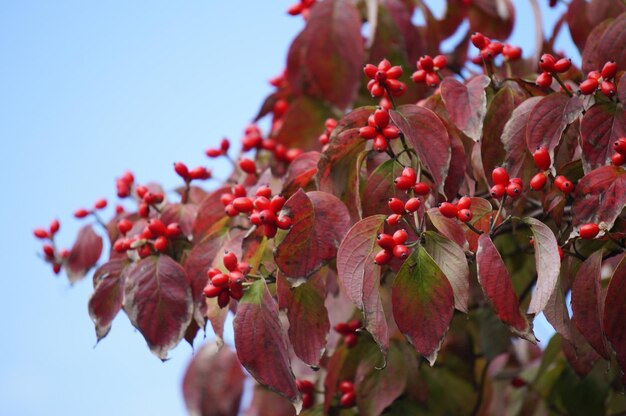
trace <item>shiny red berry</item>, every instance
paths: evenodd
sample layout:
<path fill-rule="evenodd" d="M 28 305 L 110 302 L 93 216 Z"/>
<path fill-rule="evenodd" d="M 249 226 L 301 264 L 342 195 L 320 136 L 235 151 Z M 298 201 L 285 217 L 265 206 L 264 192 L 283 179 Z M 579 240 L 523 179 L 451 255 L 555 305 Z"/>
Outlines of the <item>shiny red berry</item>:
<path fill-rule="evenodd" d="M 514 198 L 521 196 L 522 192 L 522 186 L 518 183 L 511 182 L 506 188 L 506 192 L 509 197 Z"/>
<path fill-rule="evenodd" d="M 534 152 L 533 156 L 534 162 L 538 169 L 542 170 L 546 170 L 550 168 L 551 162 L 551 158 L 548 149 L 544 147 L 540 147 Z"/>
<path fill-rule="evenodd" d="M 589 224 L 585 224 L 580 227 L 579 232 L 580 238 L 585 239 L 591 239 L 595 238 L 598 234 L 600 230 L 599 226 L 597 224 L 593 223 L 587 223 Z"/>
<path fill-rule="evenodd" d="M 394 233 L 392 237 L 396 245 L 405 243 L 408 237 L 408 235 L 407 231 L 403 229 L 400 229 L 395 232 Z"/>
<path fill-rule="evenodd" d="M 564 58 L 560 59 L 554 63 L 554 71 L 559 73 L 563 73 L 569 70 L 571 66 L 571 59 L 567 58 Z"/>
<path fill-rule="evenodd" d="M 377 244 L 382 248 L 386 250 L 393 250 L 393 248 L 396 244 L 394 241 L 392 236 L 388 234 L 383 233 L 379 233 L 377 237 Z"/>
<path fill-rule="evenodd" d="M 412 213 L 418 210 L 421 204 L 421 202 L 418 198 L 414 197 L 412 198 L 411 198 L 405 203 L 404 208 L 407 212 Z"/>
<path fill-rule="evenodd" d="M 465 209 L 460 209 L 457 216 L 459 220 L 465 223 L 466 223 L 472 220 L 473 216 L 473 215 L 470 209 L 464 208 Z"/>
<path fill-rule="evenodd" d="M 530 186 L 532 189 L 537 191 L 542 189 L 545 185 L 547 181 L 547 177 L 543 172 L 539 172 L 541 173 L 538 173 L 532 178 L 530 182 Z"/>
<path fill-rule="evenodd" d="M 167 249 L 168 243 L 167 237 L 163 236 L 160 236 L 155 240 L 154 245 L 155 250 L 160 251 L 158 252 L 163 252 Z"/>
<path fill-rule="evenodd" d="M 539 66 L 542 71 L 549 72 L 553 72 L 555 71 L 555 67 L 556 59 L 553 55 L 549 54 L 543 54 L 540 59 L 539 62 Z"/>
<path fill-rule="evenodd" d="M 491 197 L 495 199 L 499 199 L 503 197 L 506 193 L 506 189 L 504 185 L 500 184 L 496 184 L 490 189 L 490 193 Z"/>
<path fill-rule="evenodd" d="M 615 76 L 617 72 L 617 65 L 615 61 L 610 61 L 605 63 L 601 71 L 601 77 L 604 79 L 609 79 Z"/>
<path fill-rule="evenodd" d="M 508 172 L 503 168 L 501 167 L 496 167 L 492 172 L 492 179 L 494 184 L 499 184 L 504 186 L 508 185 L 510 180 Z"/>
<path fill-rule="evenodd" d="M 588 95 L 593 94 L 598 87 L 599 83 L 596 79 L 591 78 L 586 80 L 582 82 L 579 86 L 580 93 L 584 95 Z"/>
<path fill-rule="evenodd" d="M 616 152 L 622 155 L 626 155 L 626 137 L 621 137 L 613 143 L 613 147 Z"/>
<path fill-rule="evenodd" d="M 244 172 L 250 174 L 256 174 L 256 165 L 254 161 L 250 159 L 244 158 L 239 161 L 239 166 L 242 170 Z"/>
<path fill-rule="evenodd" d="M 471 206 L 471 198 L 467 196 L 462 196 L 457 203 L 457 208 L 460 210 L 465 209 L 469 209 Z"/>
<path fill-rule="evenodd" d="M 542 88 L 547 88 L 551 86 L 553 80 L 551 75 L 550 72 L 542 72 L 537 78 L 535 82 L 536 85 Z"/>
<path fill-rule="evenodd" d="M 574 189 L 574 187 L 571 181 L 570 181 L 565 177 L 561 175 L 560 175 L 556 177 L 554 182 L 556 187 L 564 193 L 567 194 L 571 193 Z"/>
<path fill-rule="evenodd" d="M 456 218 L 458 213 L 458 208 L 454 204 L 447 202 L 443 202 L 439 207 L 439 212 L 444 216 L 448 218 Z"/>
<path fill-rule="evenodd" d="M 393 256 L 392 252 L 388 250 L 384 250 L 379 251 L 375 257 L 375 264 L 382 266 L 390 262 Z"/>

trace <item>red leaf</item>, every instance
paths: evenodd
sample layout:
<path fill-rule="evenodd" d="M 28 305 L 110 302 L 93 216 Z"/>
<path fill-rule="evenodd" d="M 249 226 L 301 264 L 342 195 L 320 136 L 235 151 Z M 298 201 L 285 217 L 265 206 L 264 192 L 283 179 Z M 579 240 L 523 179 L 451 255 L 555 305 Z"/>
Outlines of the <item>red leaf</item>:
<path fill-rule="evenodd" d="M 449 128 L 444 121 L 450 139 L 451 153 L 450 165 L 444 186 L 445 196 L 450 200 L 455 198 L 465 178 L 467 158 L 464 146 L 459 134 L 456 129 Z"/>
<path fill-rule="evenodd" d="M 418 246 L 415 250 L 406 260 L 394 280 L 392 286 L 392 299 L 393 315 L 399 329 L 414 346 L 417 352 L 421 354 L 433 365 L 451 321 L 454 309 L 454 297 L 453 290 L 445 275 L 422 246 Z"/>
<path fill-rule="evenodd" d="M 295 405 L 297 410 L 301 403 L 290 362 L 287 338 L 278 318 L 278 306 L 270 294 L 264 279 L 260 279 L 250 286 L 239 303 L 234 323 L 234 329 L 235 347 L 240 361 L 258 382 L 290 400 Z"/>
<path fill-rule="evenodd" d="M 365 60 L 365 56 L 361 34 L 361 18 L 359 12 L 350 0 L 336 0 L 318 3 L 311 11 L 307 25 L 294 41 L 288 53 L 287 66 L 287 76 L 290 84 L 294 89 L 297 95 L 306 94 L 326 99 L 340 108 L 345 108 L 353 101 L 361 76 L 361 68 Z"/>
<path fill-rule="evenodd" d="M 541 99 L 533 108 L 528 119 L 526 131 L 526 140 L 529 151 L 532 153 L 539 147 L 544 147 L 550 152 L 551 160 L 554 161 L 554 150 L 560 142 L 563 133 L 566 127 L 579 117 L 583 111 L 583 103 L 582 98 L 575 96 L 571 98 L 564 94 L 557 93 L 553 93 Z"/>
<path fill-rule="evenodd" d="M 330 323 L 327 310 L 324 304 L 326 295 L 325 274 L 317 273 L 307 281 L 295 287 L 291 287 L 286 278 L 279 274 L 277 281 L 277 289 L 279 300 L 279 307 L 286 310 L 289 323 L 288 335 L 296 355 L 306 364 L 313 367 L 317 367 L 324 352 L 330 328 Z"/>
<path fill-rule="evenodd" d="M 235 353 L 225 346 L 220 349 L 214 343 L 206 343 L 196 354 L 187 367 L 183 380 L 182 390 L 187 410 L 190 415 L 215 416 L 230 416 L 238 414 L 239 408 L 244 387 L 245 376 Z"/>
<path fill-rule="evenodd" d="M 467 260 L 463 249 L 458 244 L 435 232 L 427 231 L 424 234 L 426 240 L 425 249 L 437 264 L 441 270 L 446 276 L 452 287 L 454 294 L 454 303 L 456 308 L 461 311 L 467 313 L 468 309 L 469 293 L 469 269 Z"/>
<path fill-rule="evenodd" d="M 350 216 L 344 204 L 333 195 L 317 191 L 306 193 L 300 190 L 286 202 L 285 207 L 292 217 L 292 226 L 287 235 L 276 249 L 274 257 L 277 265 L 283 273 L 292 278 L 302 277 L 306 278 L 336 256 L 338 243 L 343 237 L 350 224 Z"/>
<path fill-rule="evenodd" d="M 626 13 L 625 11 L 611 21 L 608 20 L 597 26 L 589 35 L 589 40 L 595 40 L 587 42 L 583 51 L 582 68 L 584 72 L 601 69 L 605 62 L 613 60 L 620 69 L 626 67 L 626 50 L 623 46 L 626 42 Z"/>
<path fill-rule="evenodd" d="M 133 325 L 142 333 L 152 352 L 162 360 L 166 360 L 168 351 L 177 345 L 183 337 L 192 317 L 193 307 L 191 288 L 184 269 L 170 257 L 165 255 L 147 257 L 129 266 L 126 273 L 126 281 L 124 293 L 124 309 Z"/>
<path fill-rule="evenodd" d="M 384 223 L 385 215 L 376 215 L 361 220 L 350 229 L 343 240 L 337 253 L 337 262 L 338 280 L 348 298 L 353 302 L 355 306 L 363 312 L 366 329 L 370 332 L 382 351 L 386 352 L 389 345 L 389 338 L 387 324 L 379 292 L 380 284 L 380 267 L 374 263 L 374 258 L 380 249 L 376 243 L 377 235 Z"/>
<path fill-rule="evenodd" d="M 515 11 L 511 0 L 472 0 L 472 6 L 469 11 L 470 32 L 480 31 L 486 36 L 498 39 L 507 39 L 513 30 Z"/>
<path fill-rule="evenodd" d="M 245 412 L 243 416 L 297 416 L 293 406 L 289 401 L 273 392 L 257 384 L 255 385 L 251 404 Z"/>
<path fill-rule="evenodd" d="M 163 210 L 159 219 L 166 225 L 176 222 L 180 225 L 183 235 L 189 237 L 193 237 L 193 226 L 198 210 L 198 206 L 195 204 L 188 203 L 186 204 L 168 204 Z"/>
<path fill-rule="evenodd" d="M 536 104 L 543 98 L 541 97 L 531 97 L 523 102 L 516 108 L 513 111 L 510 118 L 504 127 L 501 138 L 506 155 L 505 161 L 503 165 L 512 177 L 518 177 L 522 169 L 525 160 L 528 156 L 526 141 L 526 127 L 531 113 Z"/>
<path fill-rule="evenodd" d="M 527 217 L 522 220 L 530 227 L 534 238 L 535 260 L 536 268 L 538 276 L 533 295 L 530 303 L 528 312 L 532 314 L 538 314 L 544 309 L 549 299 L 552 295 L 556 287 L 559 277 L 561 260 L 558 251 L 558 243 L 551 229 L 542 222 L 534 218 Z"/>
<path fill-rule="evenodd" d="M 405 136 L 408 142 L 416 152 L 429 173 L 430 173 L 438 187 L 438 190 L 443 193 L 444 183 L 448 173 L 451 158 L 450 139 L 444 125 L 436 114 L 430 110 L 416 105 L 406 105 L 399 107 L 397 111 L 390 111 L 391 118 Z"/>
<path fill-rule="evenodd" d="M 610 166 L 604 166 L 590 172 L 583 177 L 577 184 L 574 196 L 574 201 L 572 205 L 573 221 L 574 226 L 587 223 L 592 223 L 600 224 L 601 221 L 606 223 L 606 229 L 612 228 L 613 224 L 626 205 L 626 170 L 620 167 Z"/>
<path fill-rule="evenodd" d="M 520 310 L 519 302 L 512 285 L 511 279 L 502 259 L 497 249 L 493 243 L 488 233 L 483 233 L 478 240 L 478 248 L 476 255 L 478 279 L 486 296 L 491 303 L 500 320 L 511 327 L 511 329 L 522 337 L 532 342 L 536 342 L 531 326 L 527 319 Z"/>
<path fill-rule="evenodd" d="M 91 225 L 85 225 L 80 229 L 75 242 L 70 251 L 70 253 L 65 265 L 66 271 L 71 284 L 83 278 L 88 271 L 95 265 L 99 259 L 102 252 L 103 244 L 102 238 L 95 233 Z"/>
<path fill-rule="evenodd" d="M 282 193 L 285 197 L 289 197 L 299 189 L 307 186 L 313 178 L 317 172 L 317 168 L 320 158 L 320 153 L 313 151 L 311 152 L 303 153 L 290 163 L 284 181 Z"/>
<path fill-rule="evenodd" d="M 408 199 L 405 192 L 398 190 L 395 186 L 394 179 L 400 175 L 403 169 L 396 161 L 390 159 L 379 165 L 369 176 L 365 182 L 361 196 L 363 217 L 367 217 L 378 214 L 382 212 L 389 212 L 388 203 L 389 198 L 395 197 L 405 201 Z"/>
<path fill-rule="evenodd" d="M 626 136 L 626 112 L 622 103 L 605 102 L 593 105 L 583 116 L 580 126 L 582 152 L 581 155 L 584 163 L 585 173 L 609 163 L 612 155 L 614 153 L 613 144 L 618 138 Z"/>
<path fill-rule="evenodd" d="M 308 96 L 301 96 L 291 102 L 283 118 L 282 126 L 274 139 L 279 143 L 283 144 L 288 147 L 296 147 L 306 151 L 317 149 L 320 147 L 318 137 L 324 130 L 324 123 L 332 114 L 331 109 L 322 101 L 316 98 Z"/>
<path fill-rule="evenodd" d="M 435 228 L 445 237 L 462 247 L 465 246 L 466 242 L 465 232 L 463 228 L 456 219 L 448 218 L 444 216 L 440 213 L 438 208 L 434 207 L 428 210 L 427 213 L 428 217 Z"/>
<path fill-rule="evenodd" d="M 460 130 L 476 142 L 481 139 L 483 128 L 483 121 L 485 117 L 487 100 L 486 98 L 485 89 L 491 82 L 487 76 L 481 75 L 471 79 L 466 86 L 452 77 L 445 77 L 441 84 L 441 95 L 451 119 Z"/>
<path fill-rule="evenodd" d="M 197 212 L 193 225 L 193 239 L 195 242 L 200 241 L 207 235 L 212 234 L 221 228 L 225 226 L 229 218 L 225 215 L 224 205 L 221 203 L 220 198 L 222 194 L 231 192 L 231 186 L 224 186 L 214 191 L 205 198 L 199 206 Z"/>
<path fill-rule="evenodd" d="M 573 283 L 572 288 L 571 300 L 573 313 L 572 321 L 580 332 L 600 355 L 606 359 L 610 358 L 606 345 L 605 339 L 602 327 L 603 307 L 603 297 L 601 285 L 601 274 L 603 250 L 598 250 L 588 257 L 579 270 Z"/>
<path fill-rule="evenodd" d="M 89 314 L 95 325 L 97 340 L 99 341 L 107 335 L 111 328 L 112 323 L 122 306 L 124 287 L 124 271 L 129 262 L 121 259 L 117 259 L 108 262 L 98 268 L 93 275 L 94 291 L 91 295 L 88 304 Z"/>
<path fill-rule="evenodd" d="M 617 358 L 623 373 L 626 372 L 626 325 L 624 325 L 624 316 L 626 316 L 626 302 L 624 302 L 624 295 L 626 292 L 626 256 L 620 262 L 614 271 L 608 286 L 604 303 L 603 321 L 604 331 L 606 336 L 617 356 Z"/>

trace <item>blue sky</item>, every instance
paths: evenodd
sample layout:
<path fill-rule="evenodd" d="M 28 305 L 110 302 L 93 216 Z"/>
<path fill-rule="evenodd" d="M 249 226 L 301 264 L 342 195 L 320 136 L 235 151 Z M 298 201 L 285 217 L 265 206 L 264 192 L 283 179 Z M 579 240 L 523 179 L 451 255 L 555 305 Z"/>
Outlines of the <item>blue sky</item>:
<path fill-rule="evenodd" d="M 111 333 L 94 349 L 95 335 L 86 307 L 92 284 L 88 278 L 71 288 L 64 277 L 57 277 L 35 256 L 41 245 L 30 234 L 34 227 L 47 224 L 54 217 L 61 219 L 60 243 L 68 247 L 81 223 L 70 217 L 75 208 L 91 205 L 98 197 L 114 197 L 114 178 L 130 167 L 139 181 L 158 180 L 170 189 L 179 183 L 170 165 L 179 159 L 193 166 L 208 162 L 202 151 L 227 136 L 237 140 L 270 89 L 267 80 L 282 71 L 288 45 L 302 26 L 302 20 L 283 13 L 292 1 L 220 2 L 212 0 L 170 1 L 0 0 L 0 187 L 4 195 L 0 209 L 5 237 L 0 239 L 5 295 L 0 305 L 0 415 L 104 415 L 185 414 L 179 385 L 192 349 L 184 343 L 171 352 L 171 360 L 163 364 L 149 352 L 142 338 L 122 314 L 115 321 Z M 518 24 L 512 41 L 530 50 L 529 30 Z M 525 20 L 527 1 L 520 0 L 520 20 Z M 217 175 L 225 176 L 226 165 L 212 165 Z M 562 42 L 568 52 L 572 43 Z M 545 20 L 555 21 L 553 12 Z"/>

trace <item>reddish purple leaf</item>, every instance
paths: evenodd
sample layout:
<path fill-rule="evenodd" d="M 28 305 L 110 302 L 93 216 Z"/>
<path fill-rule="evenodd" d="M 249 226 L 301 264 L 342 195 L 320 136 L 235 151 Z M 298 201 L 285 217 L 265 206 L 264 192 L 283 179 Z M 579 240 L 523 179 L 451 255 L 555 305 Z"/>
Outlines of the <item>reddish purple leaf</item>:
<path fill-rule="evenodd" d="M 441 95 L 451 119 L 460 130 L 476 142 L 481 139 L 483 128 L 483 121 L 485 117 L 487 109 L 486 107 L 487 101 L 485 89 L 491 82 L 487 76 L 481 75 L 471 79 L 466 86 L 452 77 L 445 77 L 441 84 Z"/>
<path fill-rule="evenodd" d="M 467 259 L 464 251 L 458 244 L 435 232 L 428 231 L 424 233 L 426 240 L 424 247 L 448 279 L 452 287 L 454 295 L 454 303 L 456 308 L 461 311 L 467 313 L 468 309 L 469 295 L 469 269 Z"/>
<path fill-rule="evenodd" d="M 437 186 L 438 190 L 442 193 L 446 177 L 449 169 L 451 156 L 450 141 L 447 131 L 443 123 L 435 113 L 428 109 L 414 105 L 405 105 L 400 107 L 395 111 L 390 111 L 391 118 L 404 135 L 411 146 L 415 150 L 426 169 L 432 176 Z"/>
<path fill-rule="evenodd" d="M 303 153 L 290 163 L 284 182 L 282 193 L 283 196 L 289 197 L 299 189 L 304 188 L 309 184 L 317 172 L 317 168 L 320 158 L 320 153 L 313 151 L 311 152 Z"/>
<path fill-rule="evenodd" d="M 188 413 L 192 416 L 232 416 L 238 414 L 239 408 L 244 387 L 245 376 L 235 353 L 226 346 L 219 348 L 213 343 L 206 343 L 196 354 L 187 367 L 183 380 L 182 391 Z"/>
<path fill-rule="evenodd" d="M 280 309 L 286 309 L 289 322 L 288 334 L 295 353 L 303 362 L 312 367 L 318 367 L 325 349 L 330 328 L 330 322 L 324 302 L 326 296 L 325 275 L 319 272 L 307 281 L 293 288 L 285 277 L 279 274 L 277 281 L 277 289 Z"/>
<path fill-rule="evenodd" d="M 243 416 L 297 416 L 293 406 L 289 401 L 273 392 L 259 385 L 255 385 L 251 404 L 245 412 Z"/>
<path fill-rule="evenodd" d="M 124 271 L 129 262 L 121 259 L 117 259 L 108 262 L 98 268 L 93 275 L 94 291 L 90 297 L 88 305 L 89 314 L 95 325 L 97 340 L 99 341 L 107 335 L 111 328 L 112 323 L 122 306 L 124 287 Z"/>
<path fill-rule="evenodd" d="M 608 286 L 604 303 L 603 322 L 604 332 L 614 351 L 623 373 L 626 373 L 626 325 L 624 325 L 624 318 L 626 315 L 626 302 L 624 302 L 624 295 L 626 292 L 626 256 L 620 262 L 614 271 Z"/>
<path fill-rule="evenodd" d="M 309 276 L 327 262 L 335 258 L 339 244 L 350 224 L 350 216 L 344 204 L 333 195 L 317 191 L 306 193 L 300 190 L 287 201 L 284 208 L 292 218 L 292 226 L 287 235 L 276 249 L 274 257 L 277 265 L 283 273 L 292 278 L 300 277 L 305 278 Z"/>
<path fill-rule="evenodd" d="M 71 284 L 83 278 L 90 269 L 95 266 L 101 255 L 103 247 L 103 239 L 95 233 L 91 225 L 85 225 L 80 229 L 75 242 L 70 251 L 70 253 L 65 265 L 66 271 Z"/>
<path fill-rule="evenodd" d="M 513 287 L 510 276 L 500 255 L 497 249 L 493 243 L 488 233 L 483 233 L 478 240 L 478 248 L 476 256 L 478 279 L 486 296 L 489 300 L 500 320 L 511 327 L 513 331 L 522 337 L 532 342 L 536 342 L 531 325 L 524 314 L 520 310 L 519 301 Z"/>
<path fill-rule="evenodd" d="M 534 218 L 527 217 L 522 220 L 530 227 L 534 239 L 535 261 L 538 277 L 529 307 L 528 313 L 533 314 L 538 314 L 543 310 L 555 290 L 559 277 L 561 260 L 558 251 L 558 243 L 551 229 L 542 222 Z"/>
<path fill-rule="evenodd" d="M 543 98 L 541 97 L 531 97 L 523 102 L 516 108 L 513 111 L 510 118 L 504 127 L 501 138 L 506 155 L 505 161 L 503 165 L 512 177 L 518 177 L 528 156 L 526 141 L 526 127 L 531 113 L 536 104 Z"/>
<path fill-rule="evenodd" d="M 337 253 L 337 262 L 338 280 L 348 298 L 353 302 L 355 306 L 363 312 L 366 329 L 370 332 L 382 351 L 386 352 L 389 345 L 389 338 L 387 324 L 379 292 L 380 284 L 380 267 L 373 262 L 380 248 L 376 243 L 377 235 L 384 224 L 385 215 L 376 215 L 361 220 L 350 229 L 343 240 Z"/>
<path fill-rule="evenodd" d="M 528 119 L 526 134 L 526 142 L 529 150 L 532 154 L 539 147 L 544 147 L 550 152 L 551 160 L 554 160 L 554 150 L 560 142 L 561 137 L 567 126 L 576 120 L 583 113 L 583 103 L 582 98 L 575 96 L 571 98 L 564 94 L 557 93 L 553 93 L 541 99 L 533 108 Z"/>
<path fill-rule="evenodd" d="M 587 223 L 594 223 L 599 224 L 602 222 L 606 223 L 606 229 L 610 229 L 626 205 L 626 170 L 620 167 L 610 166 L 604 166 L 590 172 L 583 177 L 577 184 L 574 196 L 574 201 L 572 206 L 573 222 L 574 226 Z"/>
<path fill-rule="evenodd" d="M 324 121 L 332 115 L 331 109 L 322 101 L 316 98 L 308 96 L 301 96 L 291 102 L 283 118 L 282 125 L 275 138 L 276 142 L 283 144 L 288 147 L 296 147 L 306 151 L 317 149 L 320 147 L 318 137 L 324 130 Z"/>
<path fill-rule="evenodd" d="M 440 213 L 438 208 L 434 207 L 428 210 L 427 213 L 429 219 L 435 228 L 445 237 L 462 247 L 464 247 L 466 243 L 465 231 L 457 219 L 447 218 Z"/>
<path fill-rule="evenodd" d="M 565 296 L 562 289 L 561 284 L 557 284 L 556 290 L 553 293 L 545 307 L 543 312 L 546 319 L 552 326 L 556 332 L 562 336 L 564 340 L 571 342 L 575 341 L 573 332 L 577 329 L 573 328 L 571 322 L 566 304 Z"/>
<path fill-rule="evenodd" d="M 456 129 L 451 128 L 444 122 L 450 138 L 451 154 L 450 164 L 444 187 L 445 194 L 448 199 L 454 199 L 458 193 L 465 177 L 467 160 L 466 154 L 462 139 Z"/>
<path fill-rule="evenodd" d="M 229 217 L 225 214 L 224 205 L 221 203 L 220 198 L 222 194 L 231 192 L 231 186 L 224 186 L 214 191 L 205 198 L 199 206 L 197 212 L 193 225 L 193 241 L 197 242 L 202 240 L 206 236 L 214 233 L 227 224 Z"/>
<path fill-rule="evenodd" d="M 469 11 L 470 32 L 480 31 L 486 36 L 498 39 L 507 39 L 513 30 L 515 11 L 511 0 L 472 0 L 472 6 Z"/>
<path fill-rule="evenodd" d="M 600 355 L 606 359 L 610 358 L 606 345 L 605 339 L 602 327 L 603 311 L 603 297 L 601 285 L 601 274 L 603 250 L 598 250 L 588 257 L 579 270 L 573 283 L 572 288 L 571 300 L 573 313 L 572 321 L 580 332 Z"/>
<path fill-rule="evenodd" d="M 133 325 L 141 332 L 152 352 L 162 360 L 166 360 L 168 351 L 177 345 L 183 337 L 192 317 L 193 305 L 190 283 L 184 269 L 170 257 L 165 255 L 147 257 L 129 266 L 125 274 L 126 278 L 123 303 L 124 309 Z"/>
<path fill-rule="evenodd" d="M 454 310 L 454 295 L 452 287 L 442 271 L 422 246 L 418 246 L 406 260 L 394 280 L 392 286 L 392 301 L 393 315 L 399 329 L 414 346 L 417 352 L 421 354 L 433 365 L 451 321 Z"/>
<path fill-rule="evenodd" d="M 162 211 L 160 219 L 165 225 L 169 225 L 171 223 L 177 223 L 180 225 L 183 235 L 189 237 L 193 237 L 193 226 L 198 210 L 198 206 L 195 204 L 188 203 L 186 204 L 168 204 Z"/>
<path fill-rule="evenodd" d="M 288 399 L 298 408 L 301 402 L 300 397 L 291 368 L 287 337 L 280 323 L 278 312 L 278 306 L 270 294 L 264 279 L 260 279 L 250 286 L 239 303 L 234 323 L 234 330 L 235 346 L 239 359 L 242 364 L 260 384 L 267 387 Z"/>
<path fill-rule="evenodd" d="M 336 0 L 327 2 L 320 2 L 311 11 L 306 27 L 294 41 L 288 53 L 287 66 L 287 75 L 290 85 L 294 88 L 297 95 L 306 94 L 322 98 L 343 109 L 350 104 L 355 96 L 361 77 L 361 70 L 365 57 L 361 33 L 361 19 L 359 11 L 350 0 Z"/>
<path fill-rule="evenodd" d="M 585 173 L 610 163 L 610 158 L 614 153 L 613 144 L 619 137 L 626 137 L 626 112 L 622 103 L 606 102 L 596 104 L 586 111 L 582 119 L 580 126 L 580 132 L 582 140 L 582 151 L 581 155 L 584 163 Z"/>
<path fill-rule="evenodd" d="M 363 188 L 361 197 L 362 213 L 365 218 L 382 212 L 386 213 L 390 212 L 388 206 L 388 199 L 394 197 L 406 201 L 408 198 L 406 193 L 397 189 L 394 183 L 394 179 L 402 173 L 403 167 L 393 160 L 387 160 L 378 166 L 368 177 Z"/>
<path fill-rule="evenodd" d="M 597 26 L 590 34 L 582 55 L 582 68 L 585 73 L 594 70 L 600 70 L 605 63 L 612 60 L 617 63 L 617 67 L 621 69 L 626 67 L 626 50 L 623 46 L 626 42 L 626 12 L 623 13 L 611 20 L 608 20 Z"/>

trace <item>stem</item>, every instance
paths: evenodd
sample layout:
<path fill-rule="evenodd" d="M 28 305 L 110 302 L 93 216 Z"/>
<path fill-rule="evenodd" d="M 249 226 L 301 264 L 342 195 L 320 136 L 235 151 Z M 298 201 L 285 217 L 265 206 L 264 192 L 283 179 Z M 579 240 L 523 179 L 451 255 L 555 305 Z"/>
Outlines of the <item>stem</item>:
<path fill-rule="evenodd" d="M 387 94 L 387 97 L 390 101 L 394 110 L 396 109 L 396 105 L 392 95 L 391 92 L 385 82 L 384 88 Z"/>
<path fill-rule="evenodd" d="M 92 211 L 91 214 L 95 219 L 98 224 L 102 227 L 105 232 L 108 232 L 108 230 L 107 226 L 97 213 L 98 212 Z"/>
<path fill-rule="evenodd" d="M 479 394 L 477 400 L 471 413 L 473 415 L 478 415 L 482 404 L 484 393 L 484 386 L 486 378 L 488 367 L 490 362 L 491 361 L 487 360 L 482 370 L 478 387 L 478 392 Z"/>
<path fill-rule="evenodd" d="M 573 97 L 573 95 L 572 93 L 567 87 L 556 72 L 552 72 L 551 75 L 555 78 L 562 88 L 568 95 L 569 97 Z"/>
<path fill-rule="evenodd" d="M 504 62 L 505 64 L 506 71 L 507 75 L 507 79 L 511 78 L 513 77 L 512 72 L 511 65 L 510 67 L 510 63 L 508 60 Z"/>
<path fill-rule="evenodd" d="M 493 232 L 499 218 L 503 209 L 503 207 L 507 197 L 505 193 L 501 202 L 495 217 L 494 217 L 490 227 L 490 235 L 493 236 Z"/>
<path fill-rule="evenodd" d="M 465 224 L 468 228 L 474 232 L 479 235 L 483 234 L 483 231 L 476 229 L 473 225 L 468 222 L 469 223 L 465 223 Z"/>
<path fill-rule="evenodd" d="M 416 227 L 417 221 L 415 225 L 410 221 L 406 219 L 407 218 L 403 216 L 402 218 L 405 223 L 408 224 L 411 229 L 412 229 L 419 237 L 420 233 Z M 416 212 L 413 214 L 416 215 Z"/>
<path fill-rule="evenodd" d="M 189 196 L 190 190 L 190 181 L 185 181 L 185 188 L 183 193 L 181 197 L 181 203 L 183 204 L 187 204 Z"/>

